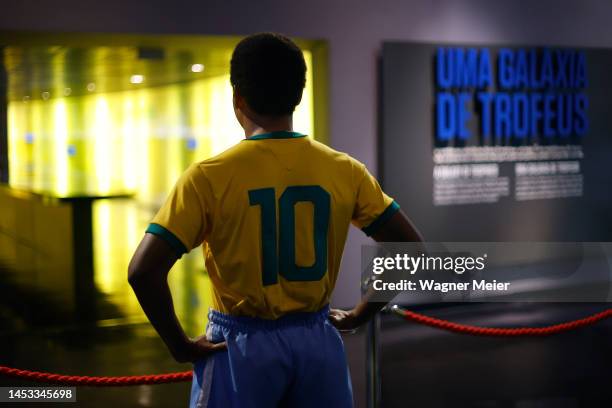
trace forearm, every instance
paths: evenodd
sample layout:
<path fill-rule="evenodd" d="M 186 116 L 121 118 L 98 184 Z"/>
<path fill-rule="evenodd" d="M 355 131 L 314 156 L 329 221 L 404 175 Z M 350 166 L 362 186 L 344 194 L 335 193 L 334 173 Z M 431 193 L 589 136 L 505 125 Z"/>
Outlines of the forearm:
<path fill-rule="evenodd" d="M 385 302 L 370 302 L 366 296 L 364 296 L 359 303 L 352 309 L 351 313 L 353 313 L 355 320 L 356 326 L 360 326 L 366 323 L 386 306 L 388 304 Z"/>
<path fill-rule="evenodd" d="M 143 310 L 153 326 L 174 356 L 176 355 L 180 348 L 188 339 L 176 315 L 170 290 L 166 279 L 161 277 L 155 277 L 155 274 L 145 274 L 141 277 L 129 281 Z"/>
<path fill-rule="evenodd" d="M 340 331 L 352 331 L 366 323 L 387 304 L 384 302 L 378 302 L 370 301 L 371 292 L 362 298 L 360 302 L 355 307 L 348 311 L 337 309 L 330 309 L 330 320 Z"/>
<path fill-rule="evenodd" d="M 416 242 L 419 251 L 424 253 L 425 249 L 421 244 L 423 241 L 422 235 L 410 220 L 406 216 L 402 211 L 399 211 L 376 233 L 371 237 L 378 242 Z M 351 311 L 354 315 L 357 323 L 360 325 L 369 321 L 372 317 L 386 306 L 389 302 L 370 301 L 374 294 L 373 288 L 370 287 L 361 300 Z M 399 291 L 394 294 L 399 294 Z"/>

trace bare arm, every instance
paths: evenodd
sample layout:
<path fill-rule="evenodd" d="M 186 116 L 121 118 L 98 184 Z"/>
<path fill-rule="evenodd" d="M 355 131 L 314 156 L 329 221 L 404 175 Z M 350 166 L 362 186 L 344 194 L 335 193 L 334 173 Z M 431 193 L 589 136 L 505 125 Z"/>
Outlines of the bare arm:
<path fill-rule="evenodd" d="M 335 326 L 341 330 L 352 330 L 367 322 L 388 304 L 384 302 L 369 302 L 371 290 L 362 297 L 360 302 L 351 310 L 347 311 L 336 309 L 330 310 L 330 319 Z M 373 239 L 378 242 L 422 242 L 423 239 L 420 233 L 403 212 L 400 210 L 395 214 L 372 235 Z"/>
<path fill-rule="evenodd" d="M 378 231 L 371 236 L 376 242 L 422 242 L 423 239 L 420 233 L 404 213 L 400 210 L 384 224 L 380 227 Z"/>
<path fill-rule="evenodd" d="M 152 234 L 147 233 L 139 245 L 130 263 L 128 271 L 128 280 L 137 297 L 140 304 L 151 323 L 167 346 L 174 358 L 180 362 L 195 361 L 204 357 L 211 352 L 225 348 L 225 343 L 212 344 L 203 337 L 195 339 L 189 339 L 182 328 L 176 315 L 170 290 L 167 281 L 168 273 L 178 258 L 172 247 L 162 239 Z"/>

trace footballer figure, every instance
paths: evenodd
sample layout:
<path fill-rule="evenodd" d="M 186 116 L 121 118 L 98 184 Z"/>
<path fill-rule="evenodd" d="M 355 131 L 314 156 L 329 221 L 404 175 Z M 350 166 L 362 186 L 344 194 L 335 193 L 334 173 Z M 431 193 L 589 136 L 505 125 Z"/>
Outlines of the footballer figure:
<path fill-rule="evenodd" d="M 329 302 L 336 283 L 350 223 L 378 242 L 422 241 L 420 235 L 393 199 L 387 196 L 363 164 L 346 154 L 332 149 L 293 129 L 291 116 L 301 99 L 306 79 L 306 66 L 302 52 L 290 39 L 276 33 L 260 33 L 245 38 L 236 47 L 232 55 L 230 73 L 235 115 L 245 134 L 244 140 L 215 157 L 195 163 L 186 170 L 149 226 L 130 263 L 129 281 L 145 313 L 177 362 L 192 362 L 194 367 L 190 406 L 214 408 L 333 407 L 353 407 L 351 382 L 340 330 L 352 330 L 366 322 L 385 305 L 364 299 L 350 311 L 330 309 Z M 212 304 L 205 336 L 191 339 L 184 333 L 175 313 L 167 276 L 174 263 L 185 253 L 199 246 L 203 248 L 203 256 L 212 287 Z"/>

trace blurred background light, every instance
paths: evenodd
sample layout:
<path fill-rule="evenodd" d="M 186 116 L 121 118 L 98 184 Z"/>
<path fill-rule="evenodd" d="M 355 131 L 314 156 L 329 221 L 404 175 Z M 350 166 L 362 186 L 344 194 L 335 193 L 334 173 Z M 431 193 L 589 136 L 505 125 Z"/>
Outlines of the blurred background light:
<path fill-rule="evenodd" d="M 205 65 L 196 63 L 191 65 L 191 71 L 195 73 L 200 73 L 204 71 L 204 66 Z"/>
<path fill-rule="evenodd" d="M 145 78 L 144 76 L 139 74 L 135 74 L 130 77 L 130 83 L 135 84 L 140 84 L 144 82 Z"/>

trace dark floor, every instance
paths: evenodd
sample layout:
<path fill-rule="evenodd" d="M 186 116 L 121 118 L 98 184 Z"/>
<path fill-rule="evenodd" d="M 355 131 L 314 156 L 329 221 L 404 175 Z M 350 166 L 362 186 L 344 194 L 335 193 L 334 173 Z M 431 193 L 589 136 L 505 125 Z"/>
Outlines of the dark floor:
<path fill-rule="evenodd" d="M 527 408 L 612 407 L 612 320 L 608 320 L 576 331 L 542 338 L 488 338 L 454 334 L 402 321 L 390 315 L 383 323 L 381 347 L 382 395 L 383 407 L 498 407 Z M 540 326 L 580 318 L 610 306 L 607 304 L 485 304 L 479 305 L 466 305 L 427 311 L 428 314 L 458 322 L 487 326 Z"/>
<path fill-rule="evenodd" d="M 185 371 L 191 369 L 188 365 L 174 363 L 155 334 L 146 324 L 80 330 L 76 329 L 62 331 L 40 331 L 34 330 L 16 335 L 5 335 L 1 338 L 2 348 L 0 359 L 6 365 L 43 371 L 80 375 L 120 376 Z M 77 387 L 77 404 L 64 404 L 69 406 L 90 407 L 175 407 L 188 405 L 190 384 L 186 383 L 130 387 Z M 36 384 L 1 378 L 0 385 L 38 385 Z"/>
<path fill-rule="evenodd" d="M 485 338 L 453 334 L 405 322 L 391 315 L 383 318 L 381 342 L 382 407 L 499 407 L 527 408 L 612 407 L 612 321 L 608 320 L 578 331 L 545 338 L 521 339 Z M 147 324 L 137 323 L 103 327 L 29 327 L 25 330 L 3 331 L 0 338 L 0 361 L 8 365 L 36 370 L 74 374 L 103 375 L 132 375 L 189 370 L 189 365 L 174 363 L 157 337 Z M 501 305 L 490 304 L 448 307 L 430 310 L 426 313 L 460 322 L 487 325 L 540 325 L 580 317 L 602 309 L 608 305 Z M 178 407 L 187 405 L 190 384 L 181 384 L 112 388 L 79 387 L 77 393 L 78 403 L 70 406 L 97 407 Z M 351 367 L 357 407 L 365 407 L 365 333 L 344 336 Z M 29 384 L 2 378 L 0 386 Z M 7 328 L 6 315 L 2 327 Z"/>

